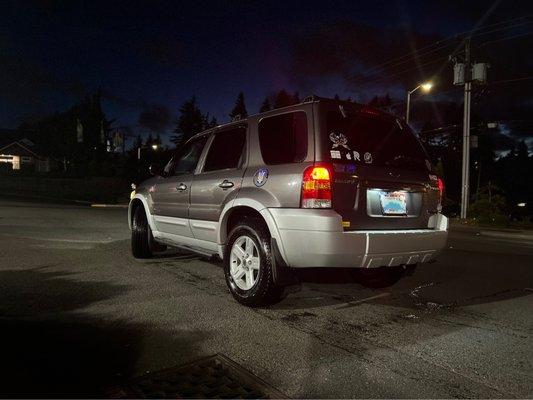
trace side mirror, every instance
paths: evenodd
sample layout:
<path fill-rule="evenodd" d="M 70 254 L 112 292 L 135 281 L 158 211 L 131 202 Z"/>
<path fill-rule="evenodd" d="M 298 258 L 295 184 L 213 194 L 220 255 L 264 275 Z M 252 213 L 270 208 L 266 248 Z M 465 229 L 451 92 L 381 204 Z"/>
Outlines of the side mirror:
<path fill-rule="evenodd" d="M 156 176 L 162 176 L 163 174 L 163 170 L 160 166 L 153 164 L 149 166 L 149 171 L 151 175 Z"/>

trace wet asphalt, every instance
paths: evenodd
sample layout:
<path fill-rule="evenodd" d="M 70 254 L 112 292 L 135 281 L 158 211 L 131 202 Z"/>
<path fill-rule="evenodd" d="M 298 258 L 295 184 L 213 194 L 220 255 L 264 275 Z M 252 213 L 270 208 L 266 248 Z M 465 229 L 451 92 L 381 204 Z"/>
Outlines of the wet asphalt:
<path fill-rule="evenodd" d="M 515 398 L 533 397 L 533 242 L 527 238 L 484 235 L 473 229 L 453 228 L 447 249 L 436 263 L 419 266 L 414 274 L 385 289 L 365 289 L 343 271 L 316 271 L 302 275 L 304 282 L 277 305 L 261 309 L 246 309 L 235 302 L 226 289 L 221 264 L 174 250 L 147 262 L 132 259 L 125 209 L 108 209 L 5 200 L 0 200 L 0 333 L 1 340 L 0 396 L 104 397 L 109 389 L 143 373 L 160 370 L 221 352 L 291 397 L 426 398 L 430 397 Z"/>

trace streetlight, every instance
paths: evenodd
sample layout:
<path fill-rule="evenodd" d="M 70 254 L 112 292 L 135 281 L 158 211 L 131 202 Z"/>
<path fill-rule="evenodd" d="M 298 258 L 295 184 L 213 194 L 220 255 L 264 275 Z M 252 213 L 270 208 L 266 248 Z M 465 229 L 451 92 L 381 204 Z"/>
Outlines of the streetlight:
<path fill-rule="evenodd" d="M 153 150 L 157 150 L 158 148 L 158 144 L 152 144 L 152 146 L 151 146 Z"/>
<path fill-rule="evenodd" d="M 432 89 L 433 85 L 433 83 L 429 82 L 425 82 L 427 83 L 419 84 L 418 86 L 411 90 L 407 92 L 407 97 L 406 118 L 406 123 L 409 124 L 410 106 L 410 104 L 411 94 L 415 92 L 419 89 L 421 89 L 426 93 L 427 93 Z"/>

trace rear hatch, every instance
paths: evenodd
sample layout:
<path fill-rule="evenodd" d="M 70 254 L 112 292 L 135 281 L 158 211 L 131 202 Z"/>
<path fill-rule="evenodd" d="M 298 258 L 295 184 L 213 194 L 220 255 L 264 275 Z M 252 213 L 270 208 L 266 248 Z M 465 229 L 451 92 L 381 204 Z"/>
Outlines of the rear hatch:
<path fill-rule="evenodd" d="M 317 160 L 331 163 L 333 167 L 332 206 L 342 217 L 344 230 L 353 230 L 427 229 L 429 217 L 437 212 L 439 200 L 437 181 L 427 154 L 418 140 L 409 127 L 398 119 L 374 109 L 354 104 L 328 102 L 318 104 L 319 127 L 317 142 Z"/>

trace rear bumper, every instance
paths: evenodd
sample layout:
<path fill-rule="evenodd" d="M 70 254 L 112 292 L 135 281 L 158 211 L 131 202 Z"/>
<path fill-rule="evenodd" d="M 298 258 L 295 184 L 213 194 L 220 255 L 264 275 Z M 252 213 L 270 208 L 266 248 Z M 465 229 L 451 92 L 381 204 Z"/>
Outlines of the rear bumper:
<path fill-rule="evenodd" d="M 282 256 L 287 264 L 292 267 L 357 267 L 370 268 L 429 262 L 435 259 L 445 246 L 447 239 L 448 219 L 444 216 L 439 214 L 432 217 L 428 229 L 408 230 L 389 230 L 355 231 L 343 232 L 340 215 L 331 210 L 273 209 L 268 209 L 277 225 L 279 235 L 282 245 Z"/>

